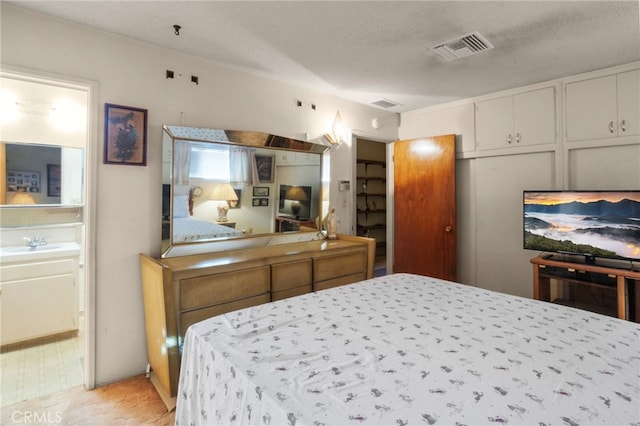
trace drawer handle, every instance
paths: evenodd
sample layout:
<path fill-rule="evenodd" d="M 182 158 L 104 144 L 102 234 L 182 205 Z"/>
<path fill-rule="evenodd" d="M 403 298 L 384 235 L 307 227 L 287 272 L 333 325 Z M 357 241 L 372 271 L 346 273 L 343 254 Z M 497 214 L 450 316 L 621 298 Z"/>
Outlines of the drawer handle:
<path fill-rule="evenodd" d="M 515 141 L 516 139 L 516 143 L 520 143 L 521 139 L 521 135 L 522 134 L 518 133 L 516 135 Z"/>
<path fill-rule="evenodd" d="M 614 134 L 614 122 L 612 121 L 610 121 L 609 125 L 609 129 L 610 133 Z"/>
<path fill-rule="evenodd" d="M 620 124 L 620 129 L 621 127 L 622 132 L 626 132 L 626 120 L 622 120 Z"/>
<path fill-rule="evenodd" d="M 511 134 L 510 133 L 507 137 L 507 140 L 508 144 L 511 144 L 513 140 L 513 138 Z"/>

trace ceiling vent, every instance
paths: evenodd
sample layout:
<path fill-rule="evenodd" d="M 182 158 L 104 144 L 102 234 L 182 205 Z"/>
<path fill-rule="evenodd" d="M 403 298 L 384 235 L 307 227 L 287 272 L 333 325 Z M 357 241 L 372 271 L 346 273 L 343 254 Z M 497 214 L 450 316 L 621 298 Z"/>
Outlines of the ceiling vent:
<path fill-rule="evenodd" d="M 488 50 L 495 48 L 486 38 L 476 31 L 456 38 L 435 46 L 431 47 L 431 50 L 437 53 L 445 59 L 450 61 L 460 58 L 469 56 Z"/>
<path fill-rule="evenodd" d="M 375 101 L 371 102 L 371 104 L 385 109 L 397 106 L 401 105 L 400 104 L 387 99 L 382 99 Z"/>

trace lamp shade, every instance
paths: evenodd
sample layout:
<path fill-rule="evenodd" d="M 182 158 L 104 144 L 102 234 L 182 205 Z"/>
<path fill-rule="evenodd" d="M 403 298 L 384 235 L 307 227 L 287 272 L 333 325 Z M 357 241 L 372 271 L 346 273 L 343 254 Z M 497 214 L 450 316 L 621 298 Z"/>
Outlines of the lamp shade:
<path fill-rule="evenodd" d="M 297 186 L 292 186 L 285 191 L 285 196 L 284 198 L 288 200 L 303 201 L 308 201 L 308 199 L 307 195 L 303 189 L 301 187 Z"/>
<path fill-rule="evenodd" d="M 35 200 L 32 195 L 26 192 L 17 192 L 11 199 L 10 204 L 17 205 L 31 205 L 36 204 Z"/>
<path fill-rule="evenodd" d="M 232 186 L 228 183 L 218 183 L 214 188 L 209 199 L 214 200 L 218 200 L 222 201 L 223 200 L 227 201 L 232 200 L 239 200 Z"/>

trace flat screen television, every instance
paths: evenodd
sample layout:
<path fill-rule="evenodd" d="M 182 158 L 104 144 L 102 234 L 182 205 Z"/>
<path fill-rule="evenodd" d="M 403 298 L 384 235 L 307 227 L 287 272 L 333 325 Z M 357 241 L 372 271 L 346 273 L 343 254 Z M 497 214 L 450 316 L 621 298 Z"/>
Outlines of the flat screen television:
<path fill-rule="evenodd" d="M 312 190 L 311 186 L 291 185 L 283 185 L 285 184 L 279 186 L 279 205 L 278 212 L 282 215 L 292 217 L 298 220 L 309 220 L 311 217 L 311 210 Z"/>
<path fill-rule="evenodd" d="M 171 206 L 171 184 L 162 184 L 162 220 L 169 220 L 171 212 L 170 210 Z"/>
<path fill-rule="evenodd" d="M 523 192 L 524 232 L 524 248 L 544 252 L 583 255 L 587 263 L 593 263 L 597 257 L 636 261 L 640 260 L 640 191 L 533 191 L 527 190 Z"/>

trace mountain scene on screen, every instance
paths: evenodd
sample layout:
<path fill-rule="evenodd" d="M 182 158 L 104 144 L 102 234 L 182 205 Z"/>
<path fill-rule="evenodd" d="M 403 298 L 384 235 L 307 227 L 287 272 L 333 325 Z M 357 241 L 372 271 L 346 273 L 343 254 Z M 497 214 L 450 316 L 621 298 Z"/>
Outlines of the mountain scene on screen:
<path fill-rule="evenodd" d="M 614 202 L 602 199 L 591 201 L 575 201 L 563 203 L 553 203 L 537 197 L 535 202 L 531 200 L 524 205 L 524 248 L 543 251 L 576 253 L 600 257 L 615 257 L 640 259 L 640 202 L 626 198 Z"/>

